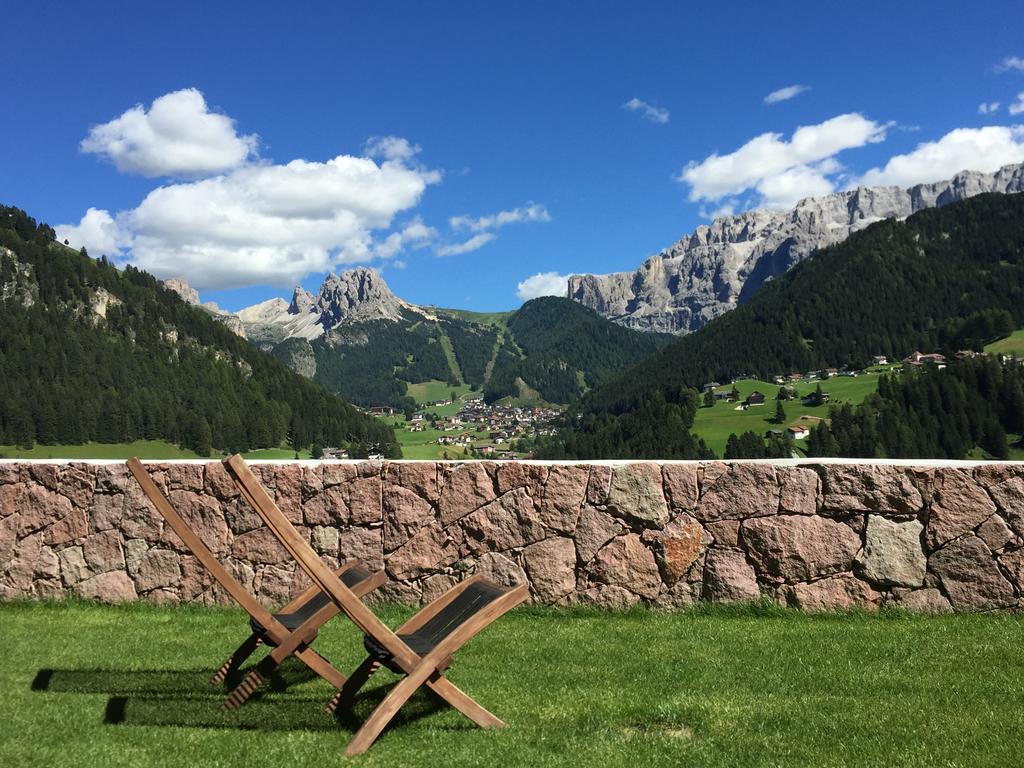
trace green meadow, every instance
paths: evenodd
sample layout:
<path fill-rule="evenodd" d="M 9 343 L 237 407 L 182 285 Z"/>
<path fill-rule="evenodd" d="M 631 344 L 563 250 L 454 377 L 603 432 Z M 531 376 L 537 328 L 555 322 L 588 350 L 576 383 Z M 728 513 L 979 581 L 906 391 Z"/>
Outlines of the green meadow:
<path fill-rule="evenodd" d="M 803 425 L 812 427 L 828 416 L 830 404 L 847 402 L 855 405 L 877 390 L 879 376 L 884 372 L 891 371 L 894 366 L 875 368 L 857 377 L 835 377 L 827 380 L 786 385 L 791 389 L 795 386 L 801 397 L 814 392 L 819 384 L 830 396 L 830 403 L 812 407 L 803 404 L 800 399 L 783 401 L 783 405 L 787 418 L 786 423 L 780 425 L 773 422 L 779 385 L 755 379 L 737 381 L 735 385 L 740 394 L 739 402 L 733 403 L 720 400 L 710 407 L 698 407 L 693 429 L 720 458 L 723 454 L 730 433 L 738 435 L 748 430 L 760 435 L 771 429 L 784 429 L 790 426 Z M 740 407 L 748 395 L 756 390 L 765 395 L 765 404 L 744 409 Z M 720 386 L 716 391 L 729 392 L 733 385 Z M 796 441 L 798 449 L 802 441 Z"/>
<path fill-rule="evenodd" d="M 1018 357 L 1024 357 L 1024 329 L 1016 331 L 1004 338 L 989 344 L 984 347 L 984 351 L 991 354 L 1010 355 Z"/>
<path fill-rule="evenodd" d="M 0 765 L 61 767 L 240 766 L 503 766 L 745 767 L 812 766 L 879 768 L 1016 766 L 1024 739 L 1024 656 L 1024 619 L 1015 613 L 923 616 L 898 613 L 807 615 L 769 606 L 742 608 L 703 607 L 674 613 L 640 609 L 620 614 L 523 606 L 494 623 L 457 654 L 448 673 L 452 682 L 508 723 L 506 729 L 483 731 L 427 692 L 418 691 L 365 756 L 347 761 L 342 753 L 353 734 L 398 678 L 384 670 L 373 677 L 350 710 L 331 716 L 322 709 L 335 690 L 291 660 L 237 712 L 221 709 L 225 687 L 209 684 L 210 674 L 248 631 L 247 616 L 240 611 L 197 606 L 169 607 L 138 604 L 111 606 L 69 602 L 0 604 L 5 651 L 0 663 Z M 346 620 L 333 620 L 323 627 L 314 648 L 346 672 L 364 658 L 362 635 Z M 397 626 L 411 611 L 387 605 L 378 611 L 389 626 Z"/>

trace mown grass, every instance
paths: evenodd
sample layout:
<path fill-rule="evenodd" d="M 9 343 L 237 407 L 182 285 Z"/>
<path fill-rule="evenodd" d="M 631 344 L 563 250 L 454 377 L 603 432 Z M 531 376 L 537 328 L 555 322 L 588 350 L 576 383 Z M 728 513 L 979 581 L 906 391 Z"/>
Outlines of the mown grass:
<path fill-rule="evenodd" d="M 0 446 L 0 452 L 3 458 L 16 459 L 83 459 L 110 460 L 125 459 L 136 456 L 142 459 L 193 459 L 200 458 L 195 452 L 164 441 L 156 440 L 139 440 L 128 443 L 88 443 L 76 445 L 36 445 L 30 449 L 25 449 L 14 446 Z"/>
<path fill-rule="evenodd" d="M 1016 331 L 1004 338 L 991 343 L 984 347 L 985 352 L 991 354 L 1001 354 L 1019 356 L 1024 355 L 1024 329 Z"/>
<path fill-rule="evenodd" d="M 773 422 L 779 385 L 759 380 L 740 380 L 735 385 L 740 395 L 740 403 L 717 401 L 713 407 L 698 407 L 692 431 L 704 440 L 717 456 L 722 457 L 729 434 L 740 434 L 749 430 L 761 435 L 771 429 L 781 429 L 800 424 L 812 427 L 828 416 L 830 404 L 846 403 L 857 404 L 877 390 L 880 371 L 874 370 L 858 377 L 835 377 L 827 380 L 801 383 L 795 386 L 801 397 L 811 394 L 818 385 L 831 396 L 829 404 L 812 407 L 804 405 L 800 400 L 783 401 L 783 406 L 787 416 L 786 424 L 778 425 Z M 736 409 L 752 391 L 761 391 L 766 397 L 766 404 L 743 410 Z M 733 385 L 723 385 L 718 391 L 730 391 Z M 802 445 L 798 440 L 797 449 Z"/>
<path fill-rule="evenodd" d="M 139 440 L 128 443 L 88 443 L 77 445 L 36 445 L 30 449 L 25 449 L 14 446 L 0 446 L 0 458 L 16 459 L 107 460 L 125 460 L 134 456 L 146 460 L 168 460 L 208 458 L 212 461 L 220 456 L 215 453 L 208 457 L 201 457 L 191 450 L 160 440 Z M 275 448 L 253 450 L 243 454 L 246 459 L 293 459 L 296 453 L 293 449 Z M 299 451 L 299 459 L 309 459 L 309 450 Z"/>
<path fill-rule="evenodd" d="M 809 616 L 776 609 L 700 610 L 672 614 L 638 611 L 620 615 L 521 607 L 486 630 L 458 655 L 450 679 L 509 723 L 507 730 L 484 732 L 421 692 L 359 763 L 368 766 L 876 766 L 1005 766 L 1018 764 L 1024 744 L 1024 618 L 1010 615 L 911 616 L 902 614 Z M 291 663 L 278 681 L 237 713 L 219 710 L 220 691 L 205 680 L 247 628 L 239 611 L 206 608 L 112 607 L 69 603 L 0 605 L 5 650 L 0 666 L 0 764 L 14 766 L 339 765 L 353 731 L 396 678 L 383 672 L 372 680 L 353 715 L 334 719 L 321 709 L 332 690 Z M 360 637 L 350 624 L 335 620 L 323 631 L 315 646 L 345 671 L 360 660 Z M 392 606 L 381 613 L 392 626 L 409 612 Z"/>

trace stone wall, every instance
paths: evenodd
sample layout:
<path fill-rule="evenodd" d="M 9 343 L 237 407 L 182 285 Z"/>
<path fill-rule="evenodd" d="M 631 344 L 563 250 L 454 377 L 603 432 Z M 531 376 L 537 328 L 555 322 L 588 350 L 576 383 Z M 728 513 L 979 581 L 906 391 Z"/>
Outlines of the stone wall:
<path fill-rule="evenodd" d="M 253 468 L 288 516 L 329 563 L 352 556 L 387 572 L 391 580 L 378 594 L 385 600 L 426 603 L 469 574 L 480 573 L 505 584 L 528 583 L 535 602 L 625 608 L 639 603 L 674 609 L 702 599 L 726 603 L 765 597 L 808 610 L 896 605 L 915 610 L 992 610 L 1018 607 L 1024 587 L 1024 464 L 916 466 L 895 463 L 789 462 L 580 464 L 395 462 L 256 463 Z M 157 514 L 122 463 L 0 462 L 0 598 L 77 596 L 112 601 L 143 599 L 165 602 L 227 603 L 224 595 Z M 308 583 L 235 489 L 220 463 L 179 462 L 148 465 L 156 480 L 180 512 L 243 583 L 267 604 L 281 603 Z"/>

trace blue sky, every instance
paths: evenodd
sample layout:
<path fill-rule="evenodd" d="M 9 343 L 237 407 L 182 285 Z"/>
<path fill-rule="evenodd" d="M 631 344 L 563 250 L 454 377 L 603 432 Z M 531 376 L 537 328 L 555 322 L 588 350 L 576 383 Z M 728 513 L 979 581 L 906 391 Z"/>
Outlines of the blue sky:
<path fill-rule="evenodd" d="M 719 212 L 761 205 L 786 206 L 799 197 L 857 183 L 909 183 L 946 177 L 946 168 L 1024 161 L 1024 17 L 1019 2 L 810 4 L 778 3 L 296 3 L 288 13 L 264 3 L 182 3 L 171 11 L 140 3 L 104 12 L 91 4 L 24 3 L 8 9 L 0 63 L 7 85 L 0 125 L 0 201 L 24 208 L 70 237 L 167 276 L 183 276 L 199 286 L 204 297 L 232 310 L 288 291 L 295 279 L 314 292 L 326 271 L 365 263 L 379 268 L 396 294 L 413 302 L 487 310 L 513 308 L 527 295 L 559 285 L 557 277 L 517 286 L 533 274 L 629 270 Z"/>

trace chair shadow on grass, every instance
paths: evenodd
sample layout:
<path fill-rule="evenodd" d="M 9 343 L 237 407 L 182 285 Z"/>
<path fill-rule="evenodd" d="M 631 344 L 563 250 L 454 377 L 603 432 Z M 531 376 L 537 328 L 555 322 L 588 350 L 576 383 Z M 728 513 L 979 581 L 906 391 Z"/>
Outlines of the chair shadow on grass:
<path fill-rule="evenodd" d="M 322 708 L 331 695 L 329 688 L 323 691 L 289 691 L 292 686 L 315 677 L 303 665 L 285 663 L 244 706 L 237 710 L 225 710 L 221 706 L 226 690 L 230 690 L 236 680 L 220 684 L 209 683 L 211 670 L 140 670 L 43 668 L 38 671 L 31 685 L 32 691 L 65 694 L 108 694 L 103 721 L 107 725 L 183 727 L 264 731 L 337 731 L 354 733 L 391 688 L 395 681 L 365 689 L 356 698 L 351 709 L 329 714 Z M 416 694 L 392 721 L 391 726 L 408 724 L 446 708 L 443 701 L 428 691 Z"/>
<path fill-rule="evenodd" d="M 246 668 L 236 671 L 220 684 L 210 682 L 211 670 L 140 670 L 43 668 L 38 671 L 31 685 L 33 691 L 63 693 L 83 693 L 181 695 L 224 697 L 238 684 L 247 672 Z M 263 691 L 280 692 L 316 677 L 308 668 L 299 664 L 282 664 L 264 683 Z"/>

